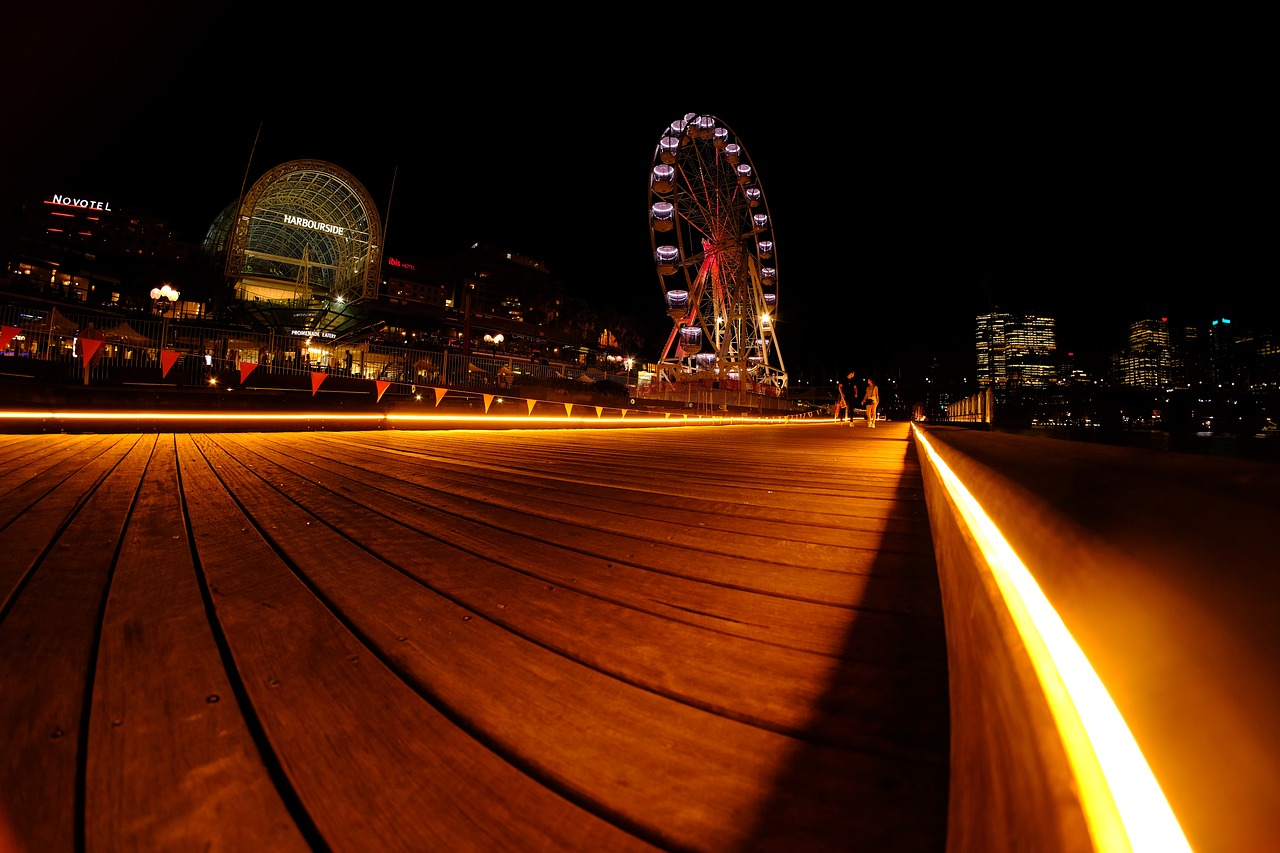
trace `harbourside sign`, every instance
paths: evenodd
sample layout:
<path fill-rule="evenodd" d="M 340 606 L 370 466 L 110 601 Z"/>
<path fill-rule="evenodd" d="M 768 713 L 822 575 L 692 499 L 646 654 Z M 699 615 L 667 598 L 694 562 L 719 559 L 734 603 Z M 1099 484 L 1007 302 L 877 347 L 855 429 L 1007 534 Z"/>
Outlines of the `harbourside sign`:
<path fill-rule="evenodd" d="M 109 202 L 86 199 L 57 194 L 53 194 L 50 203 L 55 205 L 76 207 L 84 209 L 112 212 Z"/>
<path fill-rule="evenodd" d="M 283 221 L 287 224 L 342 236 L 345 230 L 343 227 L 320 222 L 288 214 L 282 214 Z"/>

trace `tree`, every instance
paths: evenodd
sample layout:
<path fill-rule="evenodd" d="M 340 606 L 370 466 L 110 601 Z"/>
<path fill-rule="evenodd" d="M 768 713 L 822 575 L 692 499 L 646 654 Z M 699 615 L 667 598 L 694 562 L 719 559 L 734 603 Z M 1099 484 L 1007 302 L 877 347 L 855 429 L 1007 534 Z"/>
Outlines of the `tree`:
<path fill-rule="evenodd" d="M 561 315 L 564 329 L 571 334 L 577 345 L 581 346 L 592 339 L 591 333 L 595 331 L 599 322 L 599 315 L 587 302 L 579 297 L 569 297 L 565 301 Z"/>

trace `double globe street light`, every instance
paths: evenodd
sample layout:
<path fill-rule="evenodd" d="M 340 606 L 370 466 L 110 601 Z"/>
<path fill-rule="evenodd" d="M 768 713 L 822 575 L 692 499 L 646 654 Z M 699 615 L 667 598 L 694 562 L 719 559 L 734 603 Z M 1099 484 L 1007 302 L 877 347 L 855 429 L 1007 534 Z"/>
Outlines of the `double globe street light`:
<path fill-rule="evenodd" d="M 153 308 L 162 315 L 162 330 L 160 338 L 160 348 L 163 352 L 166 345 L 168 315 L 181 293 L 173 288 L 166 282 L 161 288 L 152 288 L 150 295 L 153 301 Z"/>

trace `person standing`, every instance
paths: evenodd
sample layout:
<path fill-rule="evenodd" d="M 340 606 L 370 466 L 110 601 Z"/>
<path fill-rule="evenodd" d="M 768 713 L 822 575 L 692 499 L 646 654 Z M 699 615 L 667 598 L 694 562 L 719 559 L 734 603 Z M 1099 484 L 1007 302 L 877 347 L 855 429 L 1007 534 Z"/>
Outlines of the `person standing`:
<path fill-rule="evenodd" d="M 852 405 L 858 398 L 854 371 L 849 371 L 846 377 L 838 386 L 839 396 L 838 406 L 843 409 L 843 419 L 848 427 L 853 425 Z M 839 423 L 842 419 L 841 412 L 838 408 L 835 420 Z"/>
<path fill-rule="evenodd" d="M 873 379 L 868 379 L 865 393 L 862 399 L 866 414 L 868 426 L 872 428 L 876 427 L 876 416 L 879 400 L 879 394 L 878 387 Z"/>

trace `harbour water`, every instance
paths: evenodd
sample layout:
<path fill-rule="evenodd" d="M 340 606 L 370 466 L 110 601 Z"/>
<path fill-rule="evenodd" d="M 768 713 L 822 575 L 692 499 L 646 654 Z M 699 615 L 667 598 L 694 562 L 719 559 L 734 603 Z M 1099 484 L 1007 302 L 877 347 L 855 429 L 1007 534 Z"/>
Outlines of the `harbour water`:
<path fill-rule="evenodd" d="M 1026 429 L 998 429 L 1003 432 L 1068 440 L 1081 441 L 1175 452 L 1199 454 L 1280 464 L 1280 431 L 1269 431 L 1246 435 L 1206 432 L 1172 433 L 1156 430 L 1110 430 L 1080 427 L 1034 427 Z"/>

